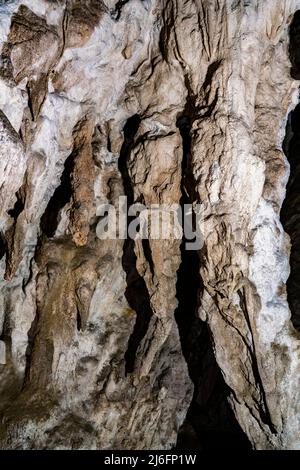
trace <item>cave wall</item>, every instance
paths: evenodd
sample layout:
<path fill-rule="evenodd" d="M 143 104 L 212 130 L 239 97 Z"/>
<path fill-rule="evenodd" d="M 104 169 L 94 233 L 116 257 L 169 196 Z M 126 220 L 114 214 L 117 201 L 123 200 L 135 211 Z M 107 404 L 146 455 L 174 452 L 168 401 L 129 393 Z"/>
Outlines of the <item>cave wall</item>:
<path fill-rule="evenodd" d="M 298 102 L 297 22 L 293 16 L 300 7 L 300 0 L 125 0 L 16 0 L 0 2 L 0 200 L 1 260 L 0 304 L 1 350 L 5 349 L 5 364 L 0 365 L 0 447 L 13 449 L 52 448 L 168 449 L 174 446 L 192 402 L 203 403 L 214 373 L 218 376 L 237 422 L 255 449 L 300 449 L 300 336 L 291 323 L 286 288 L 289 271 L 290 241 L 279 218 L 289 176 L 289 163 L 282 149 L 288 115 Z M 96 231 L 99 203 L 118 204 L 118 198 L 125 193 L 129 201 L 147 204 L 201 203 L 204 247 L 192 258 L 185 254 L 180 240 L 99 240 Z M 192 282 L 192 291 L 181 286 L 181 272 Z"/>

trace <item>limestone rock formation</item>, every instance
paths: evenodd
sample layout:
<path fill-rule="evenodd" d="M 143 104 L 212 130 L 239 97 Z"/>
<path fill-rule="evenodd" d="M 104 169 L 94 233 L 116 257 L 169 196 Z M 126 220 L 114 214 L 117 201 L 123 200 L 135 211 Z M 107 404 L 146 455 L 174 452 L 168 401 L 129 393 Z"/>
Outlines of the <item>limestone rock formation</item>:
<path fill-rule="evenodd" d="M 0 448 L 7 449 L 169 449 L 175 446 L 219 447 L 224 436 L 232 435 L 226 444 L 263 449 L 300 449 L 299 231 L 298 156 L 300 130 L 298 101 L 300 72 L 300 0 L 0 0 L 0 277 Z M 184 239 L 100 239 L 97 234 L 100 204 L 118 205 L 119 198 L 126 195 L 128 204 L 161 205 L 201 204 L 203 247 L 196 251 L 185 250 Z"/>

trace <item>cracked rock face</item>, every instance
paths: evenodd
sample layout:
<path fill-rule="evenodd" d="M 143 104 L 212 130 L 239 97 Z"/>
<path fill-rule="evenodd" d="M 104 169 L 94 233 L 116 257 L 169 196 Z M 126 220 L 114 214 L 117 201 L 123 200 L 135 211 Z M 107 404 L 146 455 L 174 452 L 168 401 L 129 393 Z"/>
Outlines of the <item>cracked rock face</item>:
<path fill-rule="evenodd" d="M 300 0 L 203 0 L 188 1 L 178 0 L 11 0 L 0 2 L 0 391 L 0 448 L 7 449 L 169 449 L 173 447 L 219 448 L 225 435 L 242 446 L 260 449 L 300 449 L 299 231 L 299 155 L 300 115 L 297 105 L 300 74 Z M 98 239 L 99 204 L 118 205 L 120 196 L 126 196 L 128 204 L 202 204 L 203 248 L 188 252 L 182 239 Z"/>

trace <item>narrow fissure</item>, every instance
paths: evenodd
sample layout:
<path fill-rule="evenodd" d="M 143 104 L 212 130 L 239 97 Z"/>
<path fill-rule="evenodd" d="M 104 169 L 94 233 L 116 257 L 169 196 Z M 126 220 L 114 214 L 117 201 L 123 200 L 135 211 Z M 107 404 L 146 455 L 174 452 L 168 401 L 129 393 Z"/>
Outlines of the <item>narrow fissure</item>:
<path fill-rule="evenodd" d="M 6 252 L 6 242 L 4 237 L 0 232 L 0 261 L 3 258 Z"/>
<path fill-rule="evenodd" d="M 119 0 L 116 4 L 114 9 L 111 14 L 111 17 L 116 21 L 118 21 L 120 19 L 122 11 L 123 6 L 128 3 L 129 0 Z"/>
<path fill-rule="evenodd" d="M 299 288 L 300 282 L 300 191 L 299 193 L 300 182 L 300 102 L 288 116 L 283 144 L 283 150 L 288 160 L 290 167 L 290 174 L 286 189 L 286 196 L 281 209 L 280 218 L 285 232 L 289 234 L 291 243 L 290 262 L 290 275 L 287 281 L 286 287 L 287 291 L 287 298 L 291 312 L 291 320 L 294 327 L 300 332 L 300 292 Z M 295 13 L 289 29 L 289 54 L 291 65 L 290 73 L 292 78 L 300 81 L 300 9 Z"/>
<path fill-rule="evenodd" d="M 126 280 L 127 286 L 125 292 L 125 296 L 129 305 L 136 313 L 136 320 L 134 328 L 128 342 L 128 346 L 125 355 L 125 374 L 132 373 L 134 369 L 137 350 L 148 329 L 149 324 L 152 314 L 149 293 L 145 282 L 143 278 L 139 273 L 136 266 L 137 258 L 134 249 L 135 241 L 127 237 L 124 241 L 123 250 L 122 265 L 126 275 Z M 139 115 L 134 115 L 129 119 L 124 127 L 124 142 L 120 154 L 118 165 L 122 178 L 125 195 L 127 198 L 128 207 L 134 203 L 134 193 L 130 175 L 128 169 L 128 161 L 135 142 L 135 137 L 141 121 Z M 128 217 L 128 225 L 133 218 Z M 146 254 L 149 255 L 149 250 Z"/>
<path fill-rule="evenodd" d="M 295 12 L 290 28 L 289 33 L 289 53 L 291 65 L 290 73 L 292 78 L 296 80 L 300 80 L 300 10 Z"/>
<path fill-rule="evenodd" d="M 7 213 L 14 219 L 15 223 L 16 221 L 19 216 L 23 211 L 25 206 L 25 196 L 23 193 L 23 188 L 21 188 L 16 194 L 16 201 L 14 206 L 13 209 L 8 210 Z"/>
<path fill-rule="evenodd" d="M 9 210 L 7 210 L 7 214 L 13 219 L 11 226 L 7 230 L 3 236 L 2 241 L 3 241 L 2 248 L 2 255 L 6 254 L 6 262 L 5 279 L 11 279 L 12 275 L 16 272 L 18 265 L 18 248 L 15 243 L 15 235 L 17 228 L 18 219 L 24 210 L 25 206 L 26 194 L 26 175 L 25 173 L 24 181 L 22 185 L 19 189 L 15 194 L 16 197 L 16 201 L 13 208 Z"/>
<path fill-rule="evenodd" d="M 66 160 L 64 165 L 64 169 L 61 178 L 60 184 L 55 190 L 41 219 L 41 223 L 40 224 L 41 230 L 46 236 L 50 238 L 54 236 L 59 222 L 59 215 L 62 208 L 71 200 L 72 194 L 71 175 L 73 170 L 74 164 L 74 156 L 73 151 Z"/>
<path fill-rule="evenodd" d="M 77 330 L 80 331 L 82 330 L 82 322 L 80 313 L 77 309 L 76 320 L 76 322 Z"/>
<path fill-rule="evenodd" d="M 200 274 L 200 265 L 201 259 L 197 251 L 185 249 L 186 238 L 183 238 L 181 246 L 181 256 L 182 262 L 177 274 L 177 292 L 178 306 L 175 312 L 175 317 L 179 331 L 183 354 L 187 363 L 190 376 L 194 384 L 194 395 L 185 420 L 178 434 L 177 449 L 201 449 L 201 450 L 238 448 L 247 449 L 251 448 L 249 441 L 237 422 L 227 400 L 230 391 L 225 382 L 215 359 L 209 331 L 207 323 L 201 321 L 197 313 L 203 284 Z M 193 97 L 189 93 L 190 97 L 182 116 L 176 122 L 181 134 L 183 150 L 181 191 L 182 195 L 180 203 L 183 209 L 184 204 L 191 204 L 196 201 L 195 183 L 191 163 L 191 127 L 196 114 L 196 110 L 193 104 Z"/>
<path fill-rule="evenodd" d="M 281 212 L 281 221 L 284 228 L 285 232 L 289 234 L 291 242 L 290 265 L 291 271 L 286 285 L 288 301 L 291 312 L 291 320 L 295 328 L 300 331 L 300 236 L 300 191 L 299 193 L 300 182 L 300 103 L 290 114 L 287 122 L 285 139 L 283 145 L 283 149 L 286 155 L 290 165 L 290 176 L 287 186 L 286 195 Z"/>

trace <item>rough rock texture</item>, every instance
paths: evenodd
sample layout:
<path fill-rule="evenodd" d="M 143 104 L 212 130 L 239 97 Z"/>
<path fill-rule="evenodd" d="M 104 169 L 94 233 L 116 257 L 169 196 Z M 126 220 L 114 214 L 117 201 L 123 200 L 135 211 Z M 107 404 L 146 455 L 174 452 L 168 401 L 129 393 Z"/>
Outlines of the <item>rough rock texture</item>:
<path fill-rule="evenodd" d="M 0 365 L 0 447 L 13 449 L 76 448 L 163 449 L 175 446 L 178 433 L 196 434 L 202 426 L 200 409 L 210 406 L 215 420 L 218 412 L 239 429 L 226 404 L 227 396 L 238 423 L 255 449 L 300 449 L 300 335 L 292 324 L 299 326 L 297 283 L 299 248 L 297 244 L 298 174 L 297 152 L 299 137 L 298 109 L 287 119 L 297 102 L 300 73 L 299 42 L 299 0 L 13 0 L 0 2 L 0 201 L 1 258 L 0 309 L 1 345 L 5 344 L 6 365 Z M 118 204 L 118 197 L 125 194 L 131 202 L 150 204 L 202 203 L 204 246 L 198 253 L 187 254 L 180 240 L 99 240 L 96 235 L 99 203 Z M 292 236 L 291 276 L 285 288 L 289 273 L 290 240 L 284 229 Z M 287 184 L 287 196 L 281 213 Z"/>

